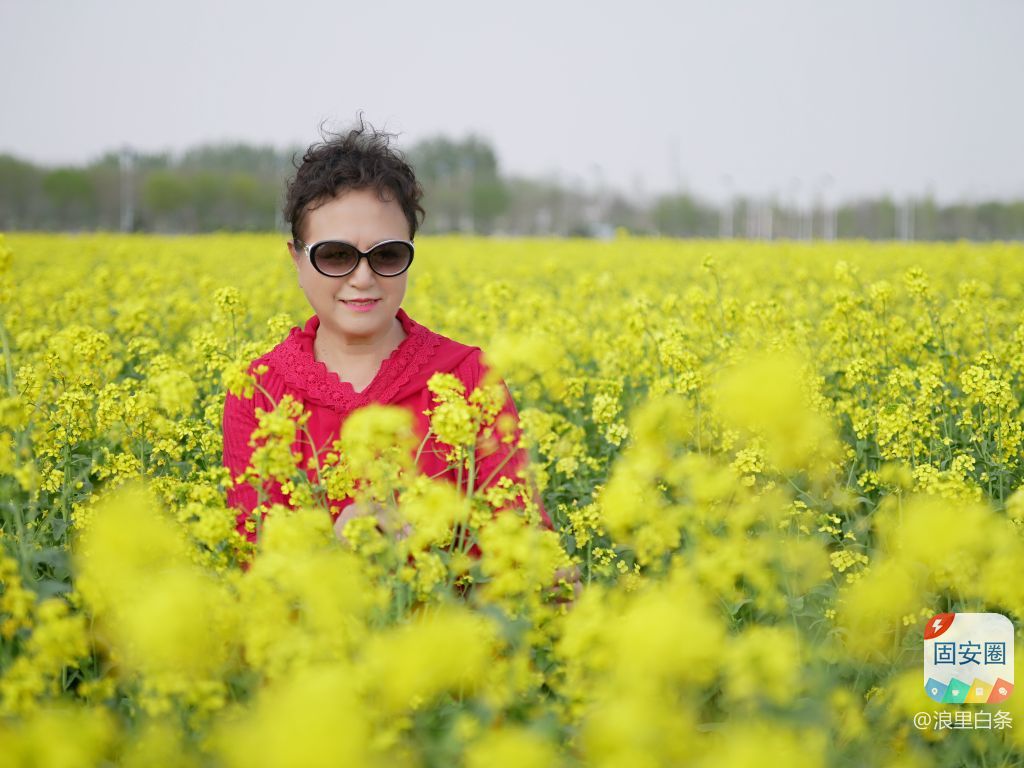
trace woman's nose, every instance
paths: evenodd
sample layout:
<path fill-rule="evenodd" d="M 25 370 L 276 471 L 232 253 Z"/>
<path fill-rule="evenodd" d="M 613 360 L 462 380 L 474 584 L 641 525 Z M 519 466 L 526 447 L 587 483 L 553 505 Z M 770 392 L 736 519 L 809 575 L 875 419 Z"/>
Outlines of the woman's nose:
<path fill-rule="evenodd" d="M 367 285 L 372 283 L 375 278 L 375 274 L 371 268 L 368 259 L 361 258 L 355 270 L 348 276 L 350 281 L 354 284 L 359 285 Z"/>

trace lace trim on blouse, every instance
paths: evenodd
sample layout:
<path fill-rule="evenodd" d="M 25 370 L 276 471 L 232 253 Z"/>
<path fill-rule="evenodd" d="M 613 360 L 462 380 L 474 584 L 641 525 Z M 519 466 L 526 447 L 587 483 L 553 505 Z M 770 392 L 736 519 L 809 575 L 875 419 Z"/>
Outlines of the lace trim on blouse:
<path fill-rule="evenodd" d="M 316 360 L 313 353 L 313 344 L 319 323 L 316 315 L 312 316 L 301 330 L 296 326 L 291 329 L 288 337 L 266 355 L 264 361 L 273 367 L 289 387 L 304 392 L 311 398 L 340 413 L 346 413 L 371 402 L 389 403 L 410 379 L 432 357 L 443 338 L 414 321 L 400 308 L 397 315 L 407 335 L 399 345 L 384 359 L 370 384 L 360 392 L 356 392 L 350 383 L 344 382 L 321 361 Z"/>

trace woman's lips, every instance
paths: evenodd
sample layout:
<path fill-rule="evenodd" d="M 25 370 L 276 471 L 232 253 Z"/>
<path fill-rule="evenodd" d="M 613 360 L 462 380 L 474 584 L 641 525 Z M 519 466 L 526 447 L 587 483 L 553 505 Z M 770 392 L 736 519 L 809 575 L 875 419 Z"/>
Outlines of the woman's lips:
<path fill-rule="evenodd" d="M 372 300 L 353 300 L 351 301 L 343 300 L 344 303 L 355 311 L 362 312 L 370 311 L 381 299 L 374 299 Z"/>

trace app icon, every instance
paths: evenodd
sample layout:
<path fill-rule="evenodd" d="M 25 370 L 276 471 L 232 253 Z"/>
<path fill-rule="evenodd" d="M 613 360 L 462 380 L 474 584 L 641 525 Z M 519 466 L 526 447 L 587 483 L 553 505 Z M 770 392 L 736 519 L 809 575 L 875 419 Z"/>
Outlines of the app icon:
<path fill-rule="evenodd" d="M 1014 674 L 1013 646 L 1014 634 L 1012 622 L 1005 615 L 994 613 L 941 613 L 934 616 L 926 622 L 924 634 L 924 673 L 925 691 L 932 700 L 942 703 L 996 703 L 1006 700 L 1013 690 Z"/>

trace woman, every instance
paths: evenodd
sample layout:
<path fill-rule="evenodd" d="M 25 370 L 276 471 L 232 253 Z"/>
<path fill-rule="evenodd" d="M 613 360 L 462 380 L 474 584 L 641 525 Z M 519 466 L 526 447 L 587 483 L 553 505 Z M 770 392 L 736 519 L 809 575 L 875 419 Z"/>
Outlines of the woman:
<path fill-rule="evenodd" d="M 224 464 L 236 478 L 247 468 L 253 450 L 248 441 L 256 425 L 255 408 L 269 411 L 288 393 L 311 414 L 306 426 L 320 455 L 339 437 L 341 425 L 353 410 L 373 402 L 411 409 L 419 438 L 427 437 L 428 423 L 423 411 L 435 406 L 426 381 L 436 372 L 452 373 L 471 391 L 485 378 L 480 348 L 458 343 L 415 322 L 401 307 L 414 254 L 413 239 L 423 210 L 419 203 L 422 191 L 410 166 L 388 144 L 388 134 L 369 130 L 361 123 L 359 129 L 310 147 L 288 188 L 285 213 L 293 238 L 288 244 L 300 285 L 315 313 L 302 328 L 293 327 L 285 340 L 250 365 L 250 372 L 265 364 L 267 371 L 255 376 L 274 402 L 258 389 L 251 399 L 227 394 L 223 416 Z M 507 477 L 516 483 L 527 462 L 525 451 L 493 440 L 489 451 L 478 451 L 476 491 Z M 228 505 L 238 509 L 238 532 L 253 542 L 257 536 L 249 519 L 258 502 L 256 490 L 245 483 L 228 491 Z M 421 471 L 435 476 L 445 470 L 444 448 L 434 444 L 432 435 L 418 460 Z M 351 498 L 331 506 L 337 534 L 351 517 L 371 511 L 353 507 Z M 304 438 L 292 448 L 303 455 L 299 466 L 305 467 L 315 448 Z M 502 413 L 510 415 L 519 439 L 518 414 L 508 389 Z M 267 487 L 270 502 L 290 504 L 276 482 Z M 553 526 L 536 492 L 532 494 L 545 527 Z"/>

